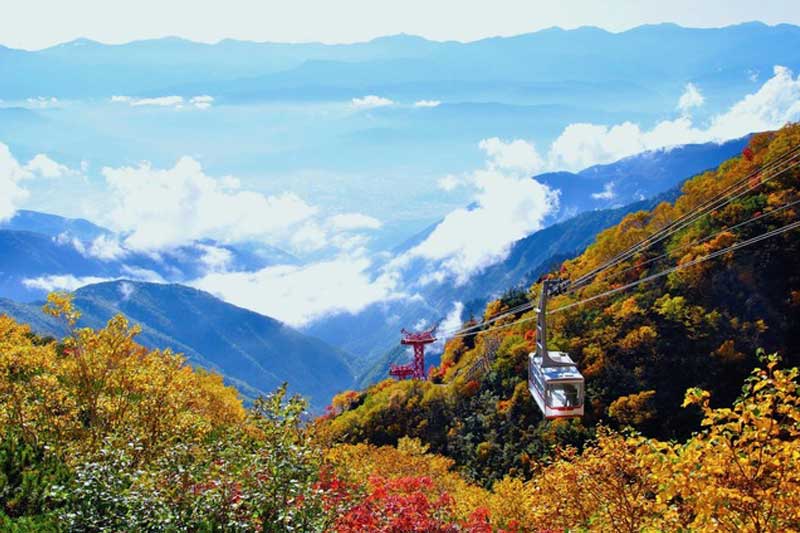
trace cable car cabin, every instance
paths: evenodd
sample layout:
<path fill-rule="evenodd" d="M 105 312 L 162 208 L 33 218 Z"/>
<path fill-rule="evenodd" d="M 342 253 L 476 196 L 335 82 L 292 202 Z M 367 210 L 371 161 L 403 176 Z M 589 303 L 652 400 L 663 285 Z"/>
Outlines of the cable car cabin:
<path fill-rule="evenodd" d="M 528 378 L 528 387 L 531 395 L 544 415 L 548 419 L 579 417 L 584 414 L 584 379 L 567 353 L 550 351 L 548 356 L 557 366 L 543 366 L 542 358 L 533 353 L 529 353 Z"/>
<path fill-rule="evenodd" d="M 549 351 L 547 347 L 547 334 L 546 313 L 548 297 L 564 290 L 566 282 L 562 280 L 547 279 L 542 282 L 542 287 L 537 314 L 536 351 L 529 354 L 528 373 L 528 385 L 529 391 L 546 419 L 581 417 L 584 413 L 584 398 L 585 394 L 584 379 L 574 362 L 567 353 L 556 351 Z"/>

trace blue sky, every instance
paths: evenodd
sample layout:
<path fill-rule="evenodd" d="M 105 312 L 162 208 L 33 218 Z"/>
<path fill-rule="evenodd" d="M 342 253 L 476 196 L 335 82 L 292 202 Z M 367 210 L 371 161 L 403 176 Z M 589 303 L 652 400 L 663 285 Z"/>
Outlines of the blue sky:
<path fill-rule="evenodd" d="M 120 43 L 138 39 L 177 36 L 204 42 L 215 42 L 224 38 L 284 42 L 317 41 L 329 43 L 357 42 L 388 34 L 410 33 L 438 40 L 473 40 L 496 35 L 512 35 L 554 26 L 568 28 L 589 25 L 620 31 L 642 24 L 672 22 L 691 27 L 717 27 L 755 20 L 769 24 L 800 23 L 800 9 L 796 0 L 670 0 L 623 0 L 609 1 L 587 0 L 495 0 L 490 2 L 481 0 L 335 0 L 228 0 L 222 1 L 164 0 L 25 0 L 6 5 L 0 18 L 0 43 L 10 47 L 36 49 L 83 37 L 110 43 Z"/>

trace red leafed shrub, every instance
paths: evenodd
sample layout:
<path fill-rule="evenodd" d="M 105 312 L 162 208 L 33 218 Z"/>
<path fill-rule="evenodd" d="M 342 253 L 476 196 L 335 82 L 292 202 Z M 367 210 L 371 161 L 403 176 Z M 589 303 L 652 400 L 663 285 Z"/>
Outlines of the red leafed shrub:
<path fill-rule="evenodd" d="M 369 492 L 363 500 L 352 507 L 336 521 L 332 529 L 338 533 L 359 533 L 367 531 L 381 533 L 448 533 L 462 531 L 454 517 L 454 501 L 447 493 L 437 494 L 430 478 L 424 477 L 408 477 L 393 479 L 374 477 L 369 480 Z"/>
<path fill-rule="evenodd" d="M 477 507 L 460 530 L 469 533 L 521 533 L 520 525 L 514 520 L 510 521 L 505 529 L 494 529 L 491 524 L 490 513 L 488 509 L 484 507 Z M 529 531 L 527 528 L 525 531 Z"/>
<path fill-rule="evenodd" d="M 536 331 L 534 330 L 529 330 L 525 332 L 524 337 L 525 340 L 533 350 L 536 346 Z"/>
<path fill-rule="evenodd" d="M 314 490 L 322 495 L 322 509 L 328 515 L 338 515 L 352 507 L 354 501 L 357 497 L 358 489 L 354 486 L 341 480 L 328 468 L 323 467 L 320 471 L 320 478 L 314 486 Z"/>
<path fill-rule="evenodd" d="M 480 388 L 480 384 L 475 380 L 471 380 L 464 384 L 462 392 L 464 396 L 469 397 L 473 396 L 477 393 Z"/>

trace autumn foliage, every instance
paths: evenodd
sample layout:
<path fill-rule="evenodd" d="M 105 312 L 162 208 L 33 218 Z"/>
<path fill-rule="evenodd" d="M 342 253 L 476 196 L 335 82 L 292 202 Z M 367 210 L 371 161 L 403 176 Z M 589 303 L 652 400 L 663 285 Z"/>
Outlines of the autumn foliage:
<path fill-rule="evenodd" d="M 535 341 L 532 311 L 508 312 L 536 296 L 539 286 L 509 292 L 488 305 L 484 315 L 502 329 L 481 331 L 449 341 L 429 381 L 382 381 L 362 391 L 346 391 L 334 398 L 326 414 L 312 421 L 302 398 L 286 396 L 286 386 L 246 406 L 219 376 L 191 367 L 180 354 L 144 348 L 136 342 L 137 328 L 118 315 L 100 329 L 76 328 L 78 315 L 67 294 L 51 294 L 46 310 L 65 321 L 70 333 L 65 339 L 43 339 L 8 317 L 0 316 L 0 531 L 217 532 L 442 532 L 507 533 L 571 531 L 800 532 L 800 239 L 789 233 L 759 245 L 758 254 L 729 254 L 552 316 L 549 343 L 576 358 L 587 380 L 587 415 L 581 420 L 544 421 L 528 395 L 526 361 Z M 551 310 L 644 278 L 672 264 L 685 264 L 736 241 L 778 227 L 798 217 L 797 208 L 778 209 L 800 199 L 797 169 L 758 184 L 743 197 L 602 273 L 589 284 L 551 301 Z M 602 232 L 583 254 L 562 264 L 559 275 L 575 279 L 704 202 L 750 172 L 800 144 L 800 126 L 791 125 L 778 132 L 753 136 L 748 153 L 687 181 L 678 200 L 626 217 L 619 225 Z M 750 226 L 739 223 L 775 210 Z"/>

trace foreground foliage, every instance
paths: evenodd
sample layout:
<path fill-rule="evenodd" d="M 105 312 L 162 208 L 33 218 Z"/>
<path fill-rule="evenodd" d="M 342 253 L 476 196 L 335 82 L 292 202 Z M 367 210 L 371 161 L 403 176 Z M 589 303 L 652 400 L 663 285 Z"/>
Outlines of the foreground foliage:
<path fill-rule="evenodd" d="M 361 443 L 327 445 L 316 424 L 303 424 L 304 401 L 285 397 L 285 388 L 256 402 L 248 411 L 217 378 L 184 366 L 170 353 L 146 352 L 132 341 L 133 332 L 118 318 L 100 331 L 82 330 L 61 344 L 36 338 L 22 325 L 0 317 L 0 381 L 3 393 L 2 440 L 0 444 L 0 525 L 7 531 L 230 531 L 534 532 L 584 529 L 595 531 L 800 531 L 800 393 L 797 368 L 781 369 L 777 356 L 761 356 L 762 366 L 750 372 L 739 399 L 729 407 L 712 407 L 710 392 L 694 388 L 685 395 L 684 408 L 701 413 L 702 429 L 683 442 L 664 441 L 602 427 L 584 447 L 561 446 L 546 460 L 530 459 L 531 476 L 506 475 L 486 489 L 460 474 L 454 460 L 434 453 L 420 439 L 400 438 L 396 446 Z M 129 356 L 150 372 L 147 380 L 123 379 L 114 373 L 130 366 Z M 173 423 L 152 421 L 151 398 L 137 392 L 144 386 L 161 396 L 161 414 Z M 63 314 L 71 312 L 68 300 L 52 298 Z M 46 393 L 62 400 L 61 407 L 48 402 Z"/>
<path fill-rule="evenodd" d="M 780 370 L 777 356 L 761 357 L 766 367 L 755 369 L 747 380 L 741 396 L 731 408 L 711 408 L 709 393 L 698 389 L 687 391 L 684 407 L 701 411 L 703 429 L 681 444 L 646 438 L 637 433 L 600 428 L 596 438 L 581 451 L 573 447 L 560 448 L 552 459 L 537 464 L 531 480 L 508 476 L 494 483 L 490 491 L 471 484 L 451 472 L 452 461 L 426 452 L 424 444 L 403 438 L 397 447 L 345 444 L 334 447 L 327 455 L 341 476 L 373 482 L 378 475 L 378 496 L 384 496 L 387 477 L 407 486 L 409 479 L 427 480 L 426 490 L 435 490 L 433 498 L 452 498 L 446 509 L 470 528 L 496 528 L 510 531 L 577 530 L 628 532 L 651 531 L 739 531 L 768 532 L 800 531 L 800 393 L 797 368 Z"/>

